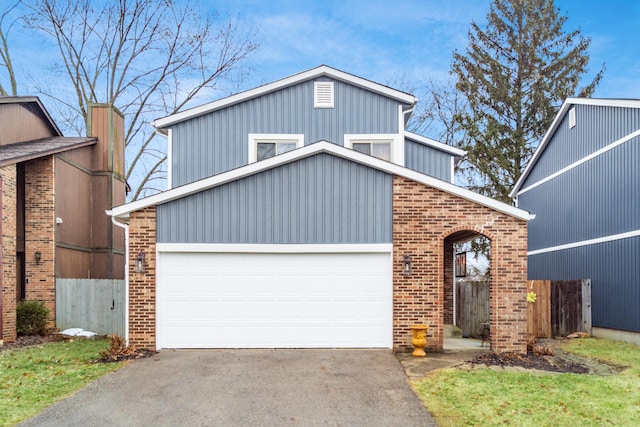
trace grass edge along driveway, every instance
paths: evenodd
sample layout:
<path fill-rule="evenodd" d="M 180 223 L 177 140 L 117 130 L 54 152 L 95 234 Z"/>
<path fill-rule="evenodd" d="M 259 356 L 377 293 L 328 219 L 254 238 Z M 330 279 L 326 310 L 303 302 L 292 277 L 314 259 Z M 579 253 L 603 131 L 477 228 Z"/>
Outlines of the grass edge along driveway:
<path fill-rule="evenodd" d="M 0 351 L 0 418 L 0 426 L 12 426 L 37 414 L 48 406 L 72 394 L 105 374 L 121 367 L 123 363 L 90 363 L 97 358 L 100 352 L 108 347 L 108 340 L 78 340 L 71 342 L 56 342 L 10 350 Z"/>
<path fill-rule="evenodd" d="M 600 339 L 591 338 L 570 341 L 562 345 L 562 350 L 628 368 L 618 374 L 607 376 L 580 374 L 558 374 L 530 372 L 497 371 L 492 369 L 477 369 L 466 371 L 452 368 L 435 371 L 419 381 L 413 381 L 412 385 L 426 407 L 430 411 L 438 425 L 475 426 L 507 425 L 530 426 L 567 426 L 636 425 L 640 417 L 640 348 L 636 345 Z"/>

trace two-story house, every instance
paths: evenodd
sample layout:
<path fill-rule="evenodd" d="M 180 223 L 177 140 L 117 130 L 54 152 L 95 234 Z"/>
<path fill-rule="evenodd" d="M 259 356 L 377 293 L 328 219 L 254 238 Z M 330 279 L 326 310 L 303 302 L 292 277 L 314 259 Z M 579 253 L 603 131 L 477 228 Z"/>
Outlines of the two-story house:
<path fill-rule="evenodd" d="M 402 350 L 410 347 L 410 326 L 417 323 L 430 325 L 428 348 L 443 349 L 443 324 L 453 322 L 453 244 L 482 233 L 491 240 L 493 272 L 491 287 L 492 347 L 495 351 L 526 350 L 526 236 L 529 213 L 453 185 L 454 164 L 463 151 L 404 130 L 417 99 L 409 94 L 326 66 L 322 66 L 155 121 L 154 126 L 168 137 L 169 190 L 113 209 L 111 214 L 128 232 L 128 340 L 133 347 L 171 348 L 380 347 Z"/>

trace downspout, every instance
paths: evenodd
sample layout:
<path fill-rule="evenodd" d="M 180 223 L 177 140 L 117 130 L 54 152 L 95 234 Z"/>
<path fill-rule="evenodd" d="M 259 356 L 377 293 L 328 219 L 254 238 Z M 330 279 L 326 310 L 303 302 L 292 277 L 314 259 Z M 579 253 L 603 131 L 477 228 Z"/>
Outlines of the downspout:
<path fill-rule="evenodd" d="M 106 210 L 106 214 L 110 216 L 113 224 L 125 230 L 125 262 L 124 266 L 125 292 L 125 341 L 128 346 L 129 344 L 129 225 L 123 222 L 118 221 L 115 216 L 113 216 L 111 210 Z"/>

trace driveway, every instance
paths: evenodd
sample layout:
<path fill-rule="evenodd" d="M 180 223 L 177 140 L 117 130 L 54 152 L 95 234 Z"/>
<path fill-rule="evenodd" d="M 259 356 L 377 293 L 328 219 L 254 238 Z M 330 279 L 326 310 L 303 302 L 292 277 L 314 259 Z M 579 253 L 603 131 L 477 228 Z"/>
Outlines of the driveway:
<path fill-rule="evenodd" d="M 68 398 L 48 408 L 39 415 L 20 425 L 26 426 L 139 426 L 146 425 L 267 426 L 436 426 L 431 417 L 409 386 L 401 366 L 390 350 L 271 350 L 213 350 L 163 351 L 154 357 L 139 360 L 116 372 L 109 374 Z"/>

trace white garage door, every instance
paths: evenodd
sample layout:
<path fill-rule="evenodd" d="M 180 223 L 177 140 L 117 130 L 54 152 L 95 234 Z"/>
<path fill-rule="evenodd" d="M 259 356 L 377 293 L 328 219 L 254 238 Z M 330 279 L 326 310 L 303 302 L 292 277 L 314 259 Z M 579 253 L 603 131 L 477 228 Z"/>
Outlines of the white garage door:
<path fill-rule="evenodd" d="M 392 347 L 392 278 L 390 253 L 314 253 L 300 254 L 246 253 L 162 253 L 158 254 L 157 307 L 157 348 L 263 348 Z"/>

